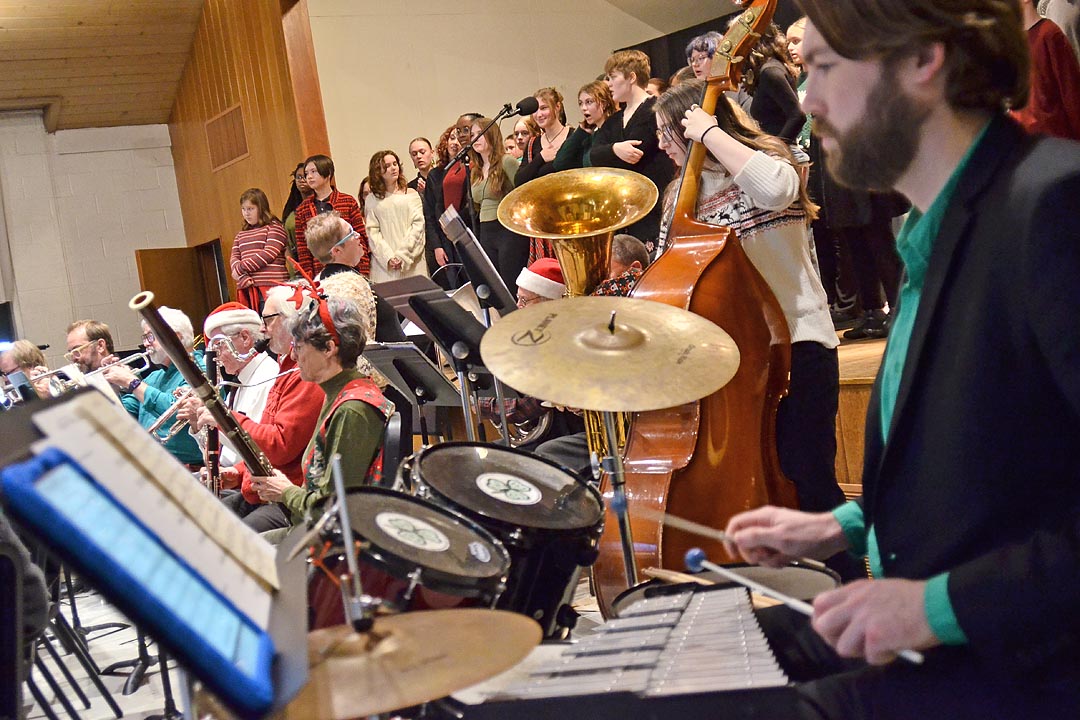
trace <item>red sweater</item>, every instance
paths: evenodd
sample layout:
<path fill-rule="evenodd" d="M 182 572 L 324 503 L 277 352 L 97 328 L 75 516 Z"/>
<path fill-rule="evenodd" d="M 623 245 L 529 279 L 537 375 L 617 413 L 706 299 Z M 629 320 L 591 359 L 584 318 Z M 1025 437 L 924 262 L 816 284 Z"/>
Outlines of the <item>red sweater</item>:
<path fill-rule="evenodd" d="M 1080 64 L 1067 38 L 1060 28 L 1050 20 L 1041 19 L 1027 31 L 1031 60 L 1031 92 L 1026 106 L 1012 113 L 1028 132 L 1076 140 L 1080 140 Z"/>
<path fill-rule="evenodd" d="M 283 225 L 275 221 L 269 224 L 240 231 L 235 237 L 230 256 L 230 268 L 234 278 L 239 281 L 243 276 L 252 279 L 255 286 L 273 286 L 289 280 L 285 259 L 286 235 Z"/>
<path fill-rule="evenodd" d="M 334 189 L 326 199 L 339 214 L 359 233 L 364 252 L 364 256 L 356 267 L 366 278 L 370 272 L 370 250 L 363 216 L 356 199 Z M 306 225 L 316 215 L 315 198 L 311 196 L 303 201 L 296 209 L 296 221 L 297 263 L 314 278 L 323 266 L 309 251 L 305 237 Z"/>
<path fill-rule="evenodd" d="M 256 422 L 239 412 L 233 412 L 242 429 L 248 433 L 274 467 L 279 469 L 296 485 L 301 485 L 304 479 L 301 467 L 302 454 L 314 433 L 319 414 L 326 396 L 318 384 L 302 380 L 298 371 L 277 378 L 269 392 L 261 422 Z M 241 462 L 235 466 L 240 473 L 242 493 L 249 503 L 258 505 L 262 502 L 250 486 L 250 473 Z M 289 355 L 281 357 L 280 368 L 281 372 L 296 368 L 296 363 Z"/>

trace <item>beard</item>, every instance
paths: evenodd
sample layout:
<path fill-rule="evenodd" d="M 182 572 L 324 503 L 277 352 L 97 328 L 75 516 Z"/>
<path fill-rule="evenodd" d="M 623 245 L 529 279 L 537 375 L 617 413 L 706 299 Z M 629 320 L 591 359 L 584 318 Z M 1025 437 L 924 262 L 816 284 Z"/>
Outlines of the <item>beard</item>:
<path fill-rule="evenodd" d="M 930 113 L 930 108 L 919 104 L 900 90 L 893 71 L 887 66 L 867 97 L 865 115 L 846 132 L 841 132 L 822 119 L 814 118 L 813 131 L 821 138 L 833 138 L 837 145 L 825 152 L 826 166 L 833 178 L 841 184 L 852 188 L 882 191 L 892 190 L 911 164 L 919 145 L 921 129 Z"/>

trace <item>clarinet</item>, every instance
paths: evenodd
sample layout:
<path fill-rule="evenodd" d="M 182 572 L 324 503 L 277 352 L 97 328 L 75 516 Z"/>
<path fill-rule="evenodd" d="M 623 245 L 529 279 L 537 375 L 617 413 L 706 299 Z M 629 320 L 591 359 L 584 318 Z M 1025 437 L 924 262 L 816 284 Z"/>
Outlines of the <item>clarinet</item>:
<path fill-rule="evenodd" d="M 263 452 L 243 429 L 225 406 L 219 394 L 188 354 L 174 331 L 166 322 L 153 302 L 154 296 L 151 291 L 143 291 L 132 298 L 128 307 L 138 312 L 154 334 L 158 342 L 181 374 L 209 411 L 220 429 L 230 441 L 253 476 L 266 476 L 272 474 L 272 466 Z"/>
<path fill-rule="evenodd" d="M 220 472 L 220 442 L 219 431 L 217 427 L 211 426 L 207 428 L 206 447 L 208 481 L 211 492 L 217 497 L 221 497 Z M 218 371 L 216 359 L 216 352 L 208 345 L 204 355 L 207 369 L 206 376 L 211 386 L 216 387 L 218 380 Z"/>

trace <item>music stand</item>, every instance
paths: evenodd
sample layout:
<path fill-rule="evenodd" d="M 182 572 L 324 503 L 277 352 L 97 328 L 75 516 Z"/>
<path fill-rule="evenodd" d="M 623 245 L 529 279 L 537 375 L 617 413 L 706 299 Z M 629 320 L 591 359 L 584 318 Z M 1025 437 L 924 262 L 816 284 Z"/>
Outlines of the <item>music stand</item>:
<path fill-rule="evenodd" d="M 428 445 L 427 424 L 423 409 L 426 404 L 436 407 L 454 407 L 460 404 L 460 395 L 458 390 L 435 364 L 412 342 L 372 343 L 366 346 L 364 355 L 417 410 L 423 444 Z M 405 425 L 413 429 L 411 421 Z"/>
<path fill-rule="evenodd" d="M 453 207 L 449 207 L 438 220 L 446 235 L 454 244 L 457 249 L 466 273 L 484 309 L 494 308 L 503 316 L 517 309 L 516 298 L 511 294 L 489 258 L 471 230 L 466 226 L 463 220 Z M 490 316 L 484 321 L 490 327 Z"/>

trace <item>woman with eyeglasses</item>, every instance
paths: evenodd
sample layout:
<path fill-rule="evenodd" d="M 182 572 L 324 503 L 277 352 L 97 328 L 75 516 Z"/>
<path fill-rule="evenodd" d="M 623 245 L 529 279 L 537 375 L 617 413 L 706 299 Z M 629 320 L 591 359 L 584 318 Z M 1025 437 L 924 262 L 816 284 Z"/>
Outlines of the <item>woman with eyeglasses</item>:
<path fill-rule="evenodd" d="M 370 281 L 376 283 L 419 275 L 428 276 L 428 268 L 424 257 L 425 239 L 425 221 L 422 201 L 416 190 L 409 188 L 402 172 L 398 155 L 391 150 L 380 150 L 370 158 L 368 179 L 372 194 L 365 200 L 365 216 L 370 247 L 372 255 Z"/>
<path fill-rule="evenodd" d="M 559 171 L 592 166 L 590 155 L 594 134 L 617 109 L 608 85 L 602 81 L 592 81 L 581 87 L 578 96 L 578 104 L 584 118 L 577 128 L 567 139 L 558 152 L 554 164 L 555 170 Z"/>
<path fill-rule="evenodd" d="M 839 393 L 837 343 L 824 290 L 810 258 L 809 226 L 817 210 L 808 195 L 788 144 L 757 129 L 736 104 L 722 98 L 713 117 L 694 104 L 702 97 L 706 83 L 695 80 L 668 90 L 657 101 L 655 120 L 661 149 L 680 167 L 686 163 L 688 139 L 705 144 L 708 154 L 701 176 L 696 220 L 734 229 L 748 257 L 771 288 L 783 310 L 791 335 L 791 366 L 789 392 L 780 403 L 777 420 L 777 442 L 782 470 L 796 485 L 801 508 L 814 511 L 829 510 L 844 501 L 835 477 L 835 423 Z M 666 220 L 673 210 L 679 182 L 674 181 L 665 194 L 663 205 Z"/>
<path fill-rule="evenodd" d="M 497 220 L 497 212 L 500 201 L 514 188 L 514 179 L 519 168 L 517 161 L 503 152 L 501 132 L 497 124 L 492 124 L 490 119 L 481 117 L 473 121 L 471 128 L 473 143 L 470 153 L 471 171 L 471 187 L 473 206 L 479 217 L 479 241 L 511 294 L 516 293 L 516 278 L 525 266 L 529 255 L 529 244 L 528 240 L 509 231 Z"/>
<path fill-rule="evenodd" d="M 534 96 L 538 103 L 538 109 L 531 116 L 541 131 L 529 144 L 528 160 L 524 159 L 524 150 L 521 165 L 514 179 L 515 186 L 518 187 L 538 177 L 555 172 L 554 161 L 559 150 L 574 131 L 565 124 L 566 118 L 562 95 L 553 86 L 537 90 Z"/>
<path fill-rule="evenodd" d="M 265 299 L 265 290 L 289 279 L 285 258 L 288 239 L 284 227 L 279 219 L 270 212 L 268 199 L 262 189 L 250 188 L 240 196 L 240 207 L 244 222 L 243 228 L 235 237 L 230 254 L 230 269 L 237 286 L 237 301 L 257 312 L 261 312 Z"/>
<path fill-rule="evenodd" d="M 296 208 L 306 199 L 314 194 L 313 190 L 307 185 L 303 163 L 298 163 L 291 176 L 289 194 L 280 216 L 287 235 L 287 241 L 286 254 L 295 260 L 297 259 L 296 238 Z M 286 262 L 288 274 L 293 277 L 296 271 Z"/>
<path fill-rule="evenodd" d="M 685 53 L 688 67 L 692 70 L 694 77 L 699 80 L 706 80 L 714 54 L 723 37 L 719 32 L 709 31 L 692 39 L 687 45 Z"/>
<path fill-rule="evenodd" d="M 383 439 L 387 420 L 394 409 L 374 382 L 355 368 L 367 341 L 363 318 L 354 303 L 345 299 L 332 297 L 324 300 L 306 299 L 298 314 L 289 321 L 292 344 L 291 357 L 295 360 L 303 380 L 319 384 L 326 397 L 316 423 L 316 430 L 302 455 L 303 485 L 296 486 L 279 469 L 267 477 L 251 477 L 250 486 L 262 502 L 280 502 L 288 512 L 292 525 L 297 525 L 322 500 L 333 492 L 332 461 L 335 454 L 340 454 L 344 484 L 349 487 L 377 484 L 381 480 Z"/>

